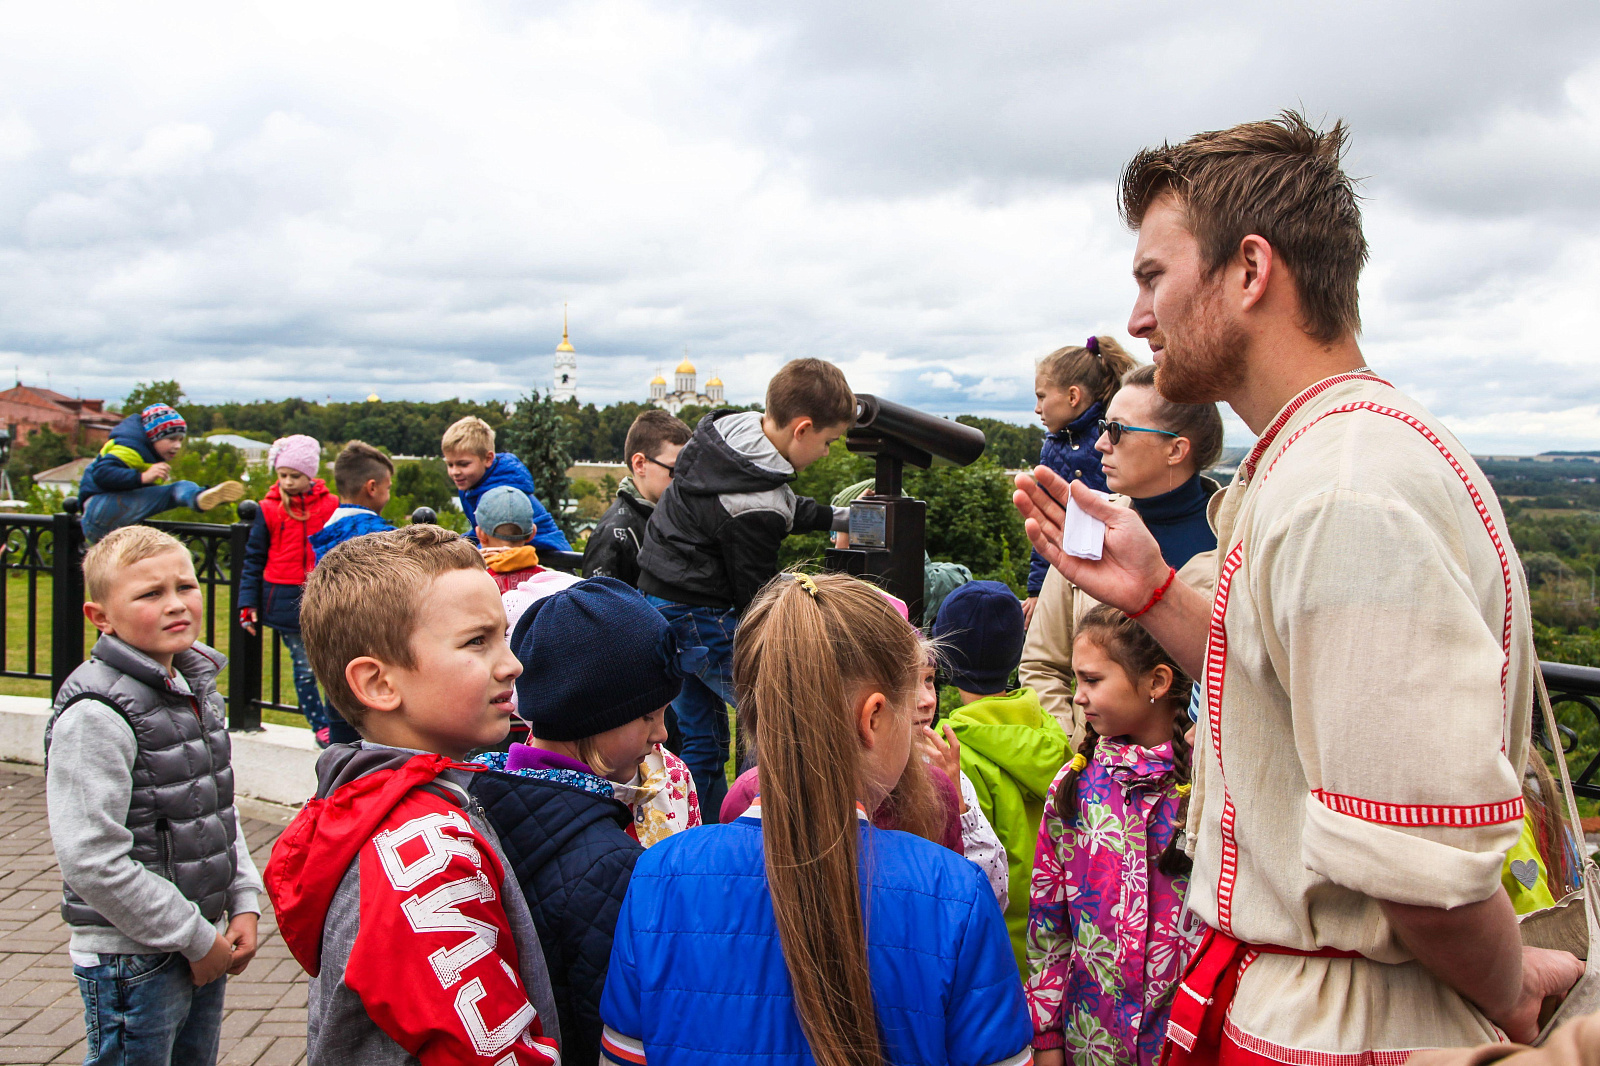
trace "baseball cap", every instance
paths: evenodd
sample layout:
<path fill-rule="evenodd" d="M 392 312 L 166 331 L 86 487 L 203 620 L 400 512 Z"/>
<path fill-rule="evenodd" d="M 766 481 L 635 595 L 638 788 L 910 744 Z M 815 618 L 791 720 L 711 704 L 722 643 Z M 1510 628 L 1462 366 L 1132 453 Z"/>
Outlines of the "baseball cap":
<path fill-rule="evenodd" d="M 519 536 L 531 536 L 534 529 L 534 520 L 532 504 L 527 494 L 519 489 L 506 484 L 489 489 L 480 499 L 475 512 L 475 524 L 486 533 L 494 536 L 502 525 L 510 525 L 517 528 Z"/>

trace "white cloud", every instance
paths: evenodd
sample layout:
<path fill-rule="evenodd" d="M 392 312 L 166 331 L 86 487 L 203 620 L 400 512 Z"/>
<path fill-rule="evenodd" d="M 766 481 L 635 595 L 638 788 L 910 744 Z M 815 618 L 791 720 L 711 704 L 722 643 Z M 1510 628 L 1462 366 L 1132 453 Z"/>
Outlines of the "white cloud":
<path fill-rule="evenodd" d="M 1596 287 L 1600 280 L 1600 11 L 1581 3 L 1357 3 L 1311 11 L 1248 2 L 1223 12 L 1165 2 L 1112 6 L 918 4 L 770 6 L 619 0 L 529 8 L 493 0 L 208 5 L 176 2 L 152 8 L 69 0 L 0 9 L 0 160 L 0 352 L 28 377 L 115 398 L 136 380 L 177 375 L 195 398 L 507 396 L 548 382 L 563 302 L 570 302 L 584 399 L 640 398 L 650 374 L 690 353 L 704 376 L 719 370 L 733 400 L 759 399 L 767 376 L 788 357 L 816 355 L 838 360 L 857 387 L 951 414 L 967 411 L 1031 421 L 1033 360 L 1092 332 L 1125 333 L 1132 239 L 1117 223 L 1112 192 L 1120 164 L 1136 147 L 1299 104 L 1354 122 L 1351 171 L 1365 175 L 1372 264 L 1364 281 L 1365 346 L 1374 365 L 1434 405 L 1473 446 L 1516 451 L 1600 444 Z"/>

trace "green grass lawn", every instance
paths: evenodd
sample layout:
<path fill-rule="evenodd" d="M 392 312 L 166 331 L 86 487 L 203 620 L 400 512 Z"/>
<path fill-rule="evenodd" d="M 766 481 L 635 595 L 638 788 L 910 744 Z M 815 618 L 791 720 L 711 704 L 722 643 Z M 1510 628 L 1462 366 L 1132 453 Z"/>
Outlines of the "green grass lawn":
<path fill-rule="evenodd" d="M 9 571 L 4 586 L 5 630 L 3 666 L 6 670 L 28 670 L 28 573 Z M 37 577 L 36 633 L 34 671 L 50 674 L 53 608 L 49 573 L 39 573 Z M 214 646 L 225 654 L 229 653 L 229 621 L 232 617 L 230 589 L 220 586 L 215 593 L 216 632 Z M 0 677 L 0 695 L 47 697 L 51 694 L 49 680 Z M 281 702 L 294 705 L 298 702 L 293 688 L 291 659 L 286 648 L 280 648 Z M 262 721 L 306 728 L 306 721 L 299 713 L 262 708 Z M 262 697 L 270 699 L 270 665 L 263 650 Z M 87 654 L 97 635 L 85 619 L 84 626 L 84 649 Z M 225 696 L 228 692 L 229 674 L 224 670 L 219 687 Z M 269 630 L 263 649 L 272 647 Z M 204 640 L 205 626 L 202 622 L 201 633 Z"/>

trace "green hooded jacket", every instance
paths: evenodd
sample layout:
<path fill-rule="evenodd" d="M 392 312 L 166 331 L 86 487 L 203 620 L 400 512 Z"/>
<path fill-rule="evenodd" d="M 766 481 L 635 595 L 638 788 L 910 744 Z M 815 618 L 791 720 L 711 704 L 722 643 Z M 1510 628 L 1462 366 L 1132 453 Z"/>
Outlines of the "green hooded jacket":
<path fill-rule="evenodd" d="M 1021 975 L 1027 977 L 1026 933 L 1035 850 L 1049 785 L 1072 754 L 1068 736 L 1053 716 L 1043 711 L 1037 694 L 1028 687 L 976 700 L 953 713 L 948 720 L 961 745 L 960 766 L 974 787 L 981 808 L 1008 854 L 1009 890 L 1005 919 Z"/>

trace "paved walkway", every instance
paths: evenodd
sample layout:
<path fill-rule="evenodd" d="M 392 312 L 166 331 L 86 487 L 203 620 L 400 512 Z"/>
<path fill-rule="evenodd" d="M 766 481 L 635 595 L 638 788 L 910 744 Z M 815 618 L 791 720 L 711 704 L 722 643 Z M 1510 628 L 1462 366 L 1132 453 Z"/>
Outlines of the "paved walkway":
<path fill-rule="evenodd" d="M 49 836 L 41 769 L 0 763 L 0 1063 L 82 1063 L 85 1049 L 83 1005 L 66 951 L 67 931 L 59 916 L 60 880 Z M 304 1061 L 306 980 L 277 933 L 269 902 L 263 894 L 259 953 L 245 973 L 229 980 L 219 1062 L 231 1066 L 293 1066 Z M 288 818 L 253 804 L 243 812 L 242 826 L 258 866 L 265 867 L 270 847 Z"/>

